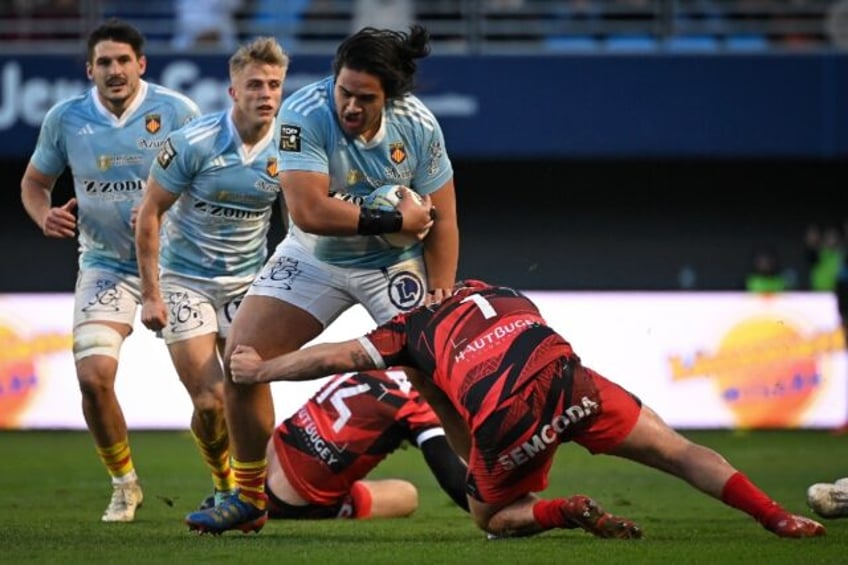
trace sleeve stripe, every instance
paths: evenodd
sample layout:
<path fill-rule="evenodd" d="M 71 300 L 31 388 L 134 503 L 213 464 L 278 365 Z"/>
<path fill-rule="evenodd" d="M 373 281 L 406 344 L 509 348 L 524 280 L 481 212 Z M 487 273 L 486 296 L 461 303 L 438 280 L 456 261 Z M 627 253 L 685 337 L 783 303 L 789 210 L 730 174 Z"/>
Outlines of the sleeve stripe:
<path fill-rule="evenodd" d="M 420 433 L 416 438 L 416 443 L 419 448 L 427 441 L 435 437 L 444 436 L 445 434 L 443 427 L 435 427 L 426 430 Z"/>
<path fill-rule="evenodd" d="M 326 95 L 322 89 L 315 88 L 307 92 L 302 93 L 292 100 L 289 105 L 289 109 L 293 112 L 299 113 L 305 116 L 307 115 L 317 108 L 324 104 L 326 100 Z"/>
<path fill-rule="evenodd" d="M 216 135 L 218 131 L 220 131 L 220 126 L 216 124 L 211 126 L 191 128 L 191 130 L 186 132 L 186 139 L 190 145 L 193 145 L 208 137 Z"/>
<path fill-rule="evenodd" d="M 359 337 L 358 340 L 360 344 L 370 357 L 375 364 L 377 369 L 385 369 L 386 367 L 385 362 L 382 357 L 373 344 L 367 337 Z"/>
<path fill-rule="evenodd" d="M 413 120 L 422 124 L 427 129 L 432 131 L 435 127 L 435 118 L 431 113 L 420 101 L 408 97 L 394 102 L 394 112 L 399 115 L 403 116 L 407 116 Z"/>

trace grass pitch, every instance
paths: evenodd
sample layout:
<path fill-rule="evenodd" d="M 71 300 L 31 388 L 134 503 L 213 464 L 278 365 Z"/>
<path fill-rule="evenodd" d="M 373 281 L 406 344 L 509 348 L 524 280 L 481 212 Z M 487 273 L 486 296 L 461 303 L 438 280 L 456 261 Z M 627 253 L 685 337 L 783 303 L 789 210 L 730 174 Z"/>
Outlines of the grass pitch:
<path fill-rule="evenodd" d="M 687 564 L 763 563 L 776 564 L 848 564 L 848 520 L 824 520 L 829 535 L 819 539 L 793 540 L 776 538 L 745 515 L 701 494 L 679 480 L 628 461 L 606 456 L 591 456 L 574 444 L 560 447 L 550 480 L 549 496 L 585 493 L 597 499 L 609 511 L 632 518 L 644 529 L 645 539 L 630 541 L 596 539 L 581 531 L 555 530 L 530 538 L 489 541 L 439 488 L 416 449 L 410 448 L 391 455 L 372 476 L 408 478 L 420 488 L 420 508 L 411 518 L 394 520 L 272 521 L 258 535 L 229 532 L 219 537 L 190 534 L 181 519 L 207 495 L 211 484 L 187 432 L 132 432 L 131 446 L 146 497 L 132 524 L 103 524 L 98 520 L 110 497 L 110 484 L 87 433 L 62 431 L 0 432 L 0 563 L 179 563 L 370 564 L 455 563 L 491 565 L 525 563 L 636 564 L 640 563 Z M 812 516 L 804 504 L 807 485 L 848 475 L 848 436 L 834 436 L 825 431 L 761 431 L 755 432 L 701 431 L 684 434 L 719 451 L 788 509 Z"/>

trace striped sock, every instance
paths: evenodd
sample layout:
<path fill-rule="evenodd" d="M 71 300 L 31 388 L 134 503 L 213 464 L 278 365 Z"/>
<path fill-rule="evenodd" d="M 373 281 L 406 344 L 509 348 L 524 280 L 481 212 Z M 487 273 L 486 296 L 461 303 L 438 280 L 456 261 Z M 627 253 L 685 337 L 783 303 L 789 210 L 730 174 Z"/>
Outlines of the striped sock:
<path fill-rule="evenodd" d="M 236 483 L 239 489 L 239 498 L 243 501 L 253 505 L 258 508 L 264 510 L 266 507 L 267 497 L 264 492 L 266 475 L 267 475 L 267 460 L 264 458 L 257 461 L 244 462 L 232 459 L 232 467 Z"/>
<path fill-rule="evenodd" d="M 113 479 L 135 479 L 135 473 L 129 445 L 127 438 L 115 444 L 107 447 L 95 446 L 98 455 Z"/>
<path fill-rule="evenodd" d="M 203 440 L 192 431 L 192 436 L 206 465 L 211 472 L 214 488 L 219 491 L 229 491 L 235 489 L 235 477 L 230 465 L 230 459 L 228 446 L 229 444 L 227 431 L 224 429 L 219 437 L 211 442 Z"/>

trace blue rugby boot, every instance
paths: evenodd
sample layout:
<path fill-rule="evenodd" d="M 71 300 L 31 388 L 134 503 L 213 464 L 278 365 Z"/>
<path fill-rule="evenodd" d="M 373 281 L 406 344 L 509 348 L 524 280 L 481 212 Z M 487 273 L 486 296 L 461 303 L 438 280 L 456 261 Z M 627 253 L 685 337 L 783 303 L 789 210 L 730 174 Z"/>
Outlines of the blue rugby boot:
<path fill-rule="evenodd" d="M 236 492 L 214 507 L 193 512 L 186 516 L 185 521 L 191 531 L 196 531 L 202 534 L 207 533 L 219 535 L 228 530 L 239 530 L 245 533 L 253 531 L 258 533 L 267 522 L 267 510 L 259 508 L 244 500 Z"/>

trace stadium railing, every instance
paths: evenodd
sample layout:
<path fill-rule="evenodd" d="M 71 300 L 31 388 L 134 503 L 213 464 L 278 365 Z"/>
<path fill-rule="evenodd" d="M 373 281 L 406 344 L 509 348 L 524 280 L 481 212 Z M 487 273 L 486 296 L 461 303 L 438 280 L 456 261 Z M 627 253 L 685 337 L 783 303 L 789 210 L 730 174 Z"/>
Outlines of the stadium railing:
<path fill-rule="evenodd" d="M 408 3 L 404 12 L 431 30 L 434 50 L 441 54 L 521 54 L 624 51 L 774 51 L 785 52 L 848 49 L 848 0 L 569 0 L 393 0 L 397 3 Z M 176 31 L 174 0 L 32 0 L 28 2 L 5 2 L 0 5 L 0 49 L 7 51 L 67 52 L 79 49 L 80 41 L 91 28 L 108 16 L 119 16 L 137 25 L 148 38 L 149 52 L 167 52 Z M 255 0 L 235 16 L 240 40 L 263 34 L 277 35 L 293 52 L 312 54 L 332 53 L 340 40 L 351 32 L 357 7 L 357 0 L 286 0 L 282 2 Z M 220 52 L 230 48 L 215 44 L 194 46 L 193 51 Z M 389 26 L 403 29 L 411 22 L 396 20 Z M 386 22 L 385 14 L 374 13 L 375 21 Z M 197 1 L 197 10 L 207 9 Z"/>

